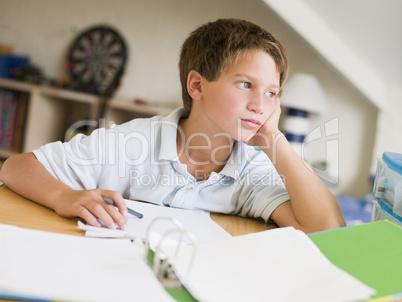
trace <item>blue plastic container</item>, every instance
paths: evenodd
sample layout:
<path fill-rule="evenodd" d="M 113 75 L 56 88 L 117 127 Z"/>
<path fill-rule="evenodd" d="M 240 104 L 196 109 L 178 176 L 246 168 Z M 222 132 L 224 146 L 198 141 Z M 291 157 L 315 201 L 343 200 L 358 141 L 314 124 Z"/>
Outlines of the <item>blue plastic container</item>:
<path fill-rule="evenodd" d="M 373 192 L 376 199 L 374 202 L 373 216 L 373 220 L 382 220 L 381 217 L 393 218 L 389 220 L 397 220 L 393 222 L 400 222 L 397 224 L 402 224 L 402 154 L 388 152 L 384 152 L 383 157 L 378 159 L 377 169 Z"/>
<path fill-rule="evenodd" d="M 29 65 L 29 58 L 25 56 L 8 55 L 4 55 L 0 54 L 0 77 L 3 78 L 11 78 L 11 71 L 16 68 L 23 67 Z"/>

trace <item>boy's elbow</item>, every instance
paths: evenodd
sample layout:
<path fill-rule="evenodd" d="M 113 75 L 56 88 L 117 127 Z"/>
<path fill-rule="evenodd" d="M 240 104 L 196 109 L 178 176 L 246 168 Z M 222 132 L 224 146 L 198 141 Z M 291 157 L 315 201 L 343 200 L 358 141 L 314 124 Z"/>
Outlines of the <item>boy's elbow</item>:
<path fill-rule="evenodd" d="M 6 160 L 2 165 L 0 169 L 0 182 L 1 182 L 5 183 L 7 172 L 9 164 L 10 158 Z"/>
<path fill-rule="evenodd" d="M 4 162 L 0 170 L 0 181 L 7 185 L 10 178 L 13 178 L 13 174 L 14 174 L 18 171 L 21 171 L 28 166 L 26 160 L 36 159 L 36 157 L 32 154 L 34 153 L 20 153 L 22 154 L 17 154 L 10 157 Z M 15 174 L 14 178 L 16 178 Z"/>
<path fill-rule="evenodd" d="M 343 227 L 347 226 L 341 210 L 338 207 L 337 211 L 334 211 L 332 216 L 325 220 L 325 226 L 327 230 L 332 229 Z"/>
<path fill-rule="evenodd" d="M 341 223 L 343 222 L 333 222 L 331 223 L 326 223 L 323 225 L 322 226 L 320 231 L 331 230 L 331 229 L 335 229 L 347 226 L 345 222 Z"/>
<path fill-rule="evenodd" d="M 318 215 L 314 217 L 316 218 L 311 220 L 312 223 L 310 233 L 313 232 L 323 231 L 340 228 L 346 226 L 346 222 L 345 221 L 341 210 L 340 207 L 337 207 L 327 212 L 326 215 Z"/>
<path fill-rule="evenodd" d="M 300 228 L 306 233 L 311 233 L 329 230 L 340 228 L 346 226 L 345 219 L 344 221 L 343 217 L 338 217 L 340 218 L 328 219 L 327 219 L 316 224 Z"/>
<path fill-rule="evenodd" d="M 0 182 L 7 184 L 7 178 L 9 174 L 9 170 L 10 172 L 12 169 L 12 163 L 14 155 L 6 160 L 3 164 L 0 170 Z"/>

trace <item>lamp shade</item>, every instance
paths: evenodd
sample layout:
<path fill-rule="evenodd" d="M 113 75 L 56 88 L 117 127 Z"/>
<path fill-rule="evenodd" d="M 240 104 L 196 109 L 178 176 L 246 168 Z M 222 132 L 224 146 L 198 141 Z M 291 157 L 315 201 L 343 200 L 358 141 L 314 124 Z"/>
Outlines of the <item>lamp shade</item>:
<path fill-rule="evenodd" d="M 316 77 L 310 74 L 302 73 L 294 73 L 284 85 L 282 94 L 281 99 L 281 105 L 290 108 L 306 111 L 310 113 L 323 114 L 328 112 L 328 106 L 326 97 L 324 92 L 319 82 Z"/>

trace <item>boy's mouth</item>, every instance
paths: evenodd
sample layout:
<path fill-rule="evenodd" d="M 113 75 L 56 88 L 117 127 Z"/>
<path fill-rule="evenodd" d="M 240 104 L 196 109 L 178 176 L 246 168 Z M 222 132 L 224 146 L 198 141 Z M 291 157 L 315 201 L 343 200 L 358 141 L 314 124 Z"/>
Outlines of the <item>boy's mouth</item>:
<path fill-rule="evenodd" d="M 257 120 L 251 119 L 241 119 L 242 123 L 246 125 L 251 128 L 259 128 L 261 126 L 261 122 Z"/>

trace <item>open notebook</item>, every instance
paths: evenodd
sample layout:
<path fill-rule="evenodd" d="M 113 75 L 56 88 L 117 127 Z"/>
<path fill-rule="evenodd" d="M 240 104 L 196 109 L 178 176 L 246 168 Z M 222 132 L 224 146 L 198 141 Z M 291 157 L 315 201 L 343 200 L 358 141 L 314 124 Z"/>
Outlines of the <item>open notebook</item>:
<path fill-rule="evenodd" d="M 310 302 L 325 302 L 355 301 L 368 300 L 375 291 L 350 275 L 333 265 L 304 233 L 289 227 L 240 236 L 218 241 L 199 244 L 196 252 L 196 256 L 192 262 L 193 246 L 182 246 L 172 265 L 182 282 L 193 296 L 200 301 L 229 301 L 234 302 L 255 301 L 268 301 L 283 302 L 287 301 Z M 169 255 L 173 253 L 166 251 Z"/>
<path fill-rule="evenodd" d="M 52 233 L 21 228 L 13 226 L 0 224 L 0 298 L 10 298 L 27 299 L 37 301 L 134 301 L 174 301 L 165 290 L 151 269 L 144 260 L 143 249 L 124 239 L 113 239 L 109 240 Z"/>

